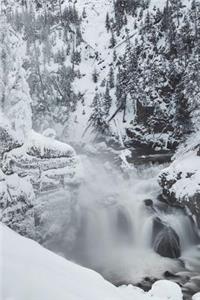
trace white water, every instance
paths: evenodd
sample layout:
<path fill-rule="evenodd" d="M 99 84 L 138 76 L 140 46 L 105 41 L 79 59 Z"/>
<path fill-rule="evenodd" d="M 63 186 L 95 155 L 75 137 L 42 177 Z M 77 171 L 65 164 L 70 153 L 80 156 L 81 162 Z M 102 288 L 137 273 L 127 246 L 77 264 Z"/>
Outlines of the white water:
<path fill-rule="evenodd" d="M 138 173 L 135 169 L 131 169 L 128 174 L 124 174 L 119 168 L 115 167 L 113 163 L 108 163 L 105 158 L 89 157 L 85 155 L 81 157 L 84 171 L 84 180 L 80 187 L 74 192 L 72 198 L 66 190 L 60 192 L 54 195 L 54 200 L 48 199 L 48 205 L 45 209 L 49 210 L 42 225 L 43 234 L 48 231 L 45 245 L 52 250 L 63 255 L 67 258 L 87 267 L 92 268 L 103 274 L 106 278 L 117 284 L 126 283 L 137 283 L 147 277 L 154 278 L 161 278 L 164 272 L 167 271 L 174 273 L 182 269 L 179 261 L 174 259 L 165 258 L 155 253 L 152 247 L 152 241 L 153 219 L 157 216 L 168 225 L 175 230 L 179 237 L 182 253 L 188 251 L 194 243 L 194 233 L 189 219 L 179 210 L 173 209 L 163 212 L 156 208 L 157 201 L 156 198 L 159 193 L 159 188 L 156 178 L 162 166 L 147 167 Z M 155 204 L 155 209 L 145 206 L 144 199 L 152 199 Z M 43 201 L 47 201 L 46 197 Z"/>

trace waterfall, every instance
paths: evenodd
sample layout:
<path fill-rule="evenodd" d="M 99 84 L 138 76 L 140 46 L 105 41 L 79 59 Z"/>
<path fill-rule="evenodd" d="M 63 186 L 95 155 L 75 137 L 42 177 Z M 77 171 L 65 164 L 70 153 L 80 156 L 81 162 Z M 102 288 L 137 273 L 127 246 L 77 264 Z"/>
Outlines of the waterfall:
<path fill-rule="evenodd" d="M 82 154 L 81 158 L 85 172 L 84 176 L 84 180 L 75 193 L 75 201 L 66 200 L 67 194 L 63 191 L 62 201 L 66 203 L 74 203 L 77 209 L 71 209 L 72 214 L 71 219 L 77 221 L 72 223 L 59 220 L 59 226 L 62 226 L 62 235 L 58 236 L 50 236 L 46 246 L 69 259 L 99 272 L 106 278 L 116 284 L 129 283 L 137 283 L 141 281 L 145 278 L 162 278 L 163 274 L 167 271 L 175 273 L 181 270 L 182 266 L 180 262 L 177 258 L 182 255 L 196 243 L 196 238 L 191 220 L 186 216 L 182 210 L 169 208 L 161 209 L 157 199 L 160 190 L 156 178 L 162 166 L 149 166 L 138 171 L 134 169 L 129 170 L 129 174 L 125 176 L 123 172 L 113 163 L 108 162 L 105 157 L 98 158 L 94 156 L 90 157 Z M 51 220 L 56 226 L 58 222 L 56 218 Z M 73 238 L 66 238 L 69 234 L 73 233 Z"/>

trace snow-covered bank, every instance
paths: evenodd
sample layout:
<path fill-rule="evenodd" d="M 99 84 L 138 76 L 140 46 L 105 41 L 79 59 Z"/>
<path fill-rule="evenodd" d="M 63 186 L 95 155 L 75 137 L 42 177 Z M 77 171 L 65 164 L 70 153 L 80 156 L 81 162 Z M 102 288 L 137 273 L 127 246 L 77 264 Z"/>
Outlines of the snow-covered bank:
<path fill-rule="evenodd" d="M 199 154 L 200 137 L 199 133 L 194 134 L 182 145 L 174 158 L 174 160 L 170 166 L 166 169 L 161 172 L 159 179 L 160 184 L 163 189 L 163 196 L 169 203 L 173 204 L 177 204 L 187 208 L 188 212 L 192 215 L 195 221 L 200 225 L 200 152 Z"/>
<path fill-rule="evenodd" d="M 0 236 L 1 246 L 0 259 L 1 271 L 0 300 L 7 300 L 68 300 L 139 300 L 162 299 L 181 300 L 182 296 L 179 288 L 176 284 L 165 281 L 161 281 L 154 284 L 150 292 L 146 293 L 138 288 L 130 287 L 117 288 L 102 278 L 98 273 L 74 264 L 58 256 L 43 248 L 36 243 L 32 241 L 20 236 L 1 224 L 0 227 Z"/>

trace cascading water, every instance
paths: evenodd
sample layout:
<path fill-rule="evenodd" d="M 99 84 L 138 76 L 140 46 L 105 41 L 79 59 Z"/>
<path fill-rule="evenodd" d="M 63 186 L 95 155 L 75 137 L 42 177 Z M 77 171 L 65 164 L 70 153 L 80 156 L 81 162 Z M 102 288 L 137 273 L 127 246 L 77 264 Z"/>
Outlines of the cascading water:
<path fill-rule="evenodd" d="M 196 242 L 195 232 L 190 219 L 179 209 L 171 208 L 158 202 L 157 197 L 160 192 L 156 177 L 162 166 L 145 167 L 140 173 L 134 169 L 129 171 L 128 176 L 112 163 L 108 163 L 105 158 L 91 157 L 82 154 L 81 160 L 83 164 L 84 174 L 84 180 L 78 188 L 74 190 L 71 196 L 64 190 L 59 192 L 59 196 L 55 194 L 56 199 L 56 206 L 54 201 L 54 212 L 49 219 L 48 214 L 43 219 L 41 227 L 43 234 L 48 227 L 48 233 L 45 238 L 44 245 L 54 251 L 82 265 L 93 269 L 99 272 L 105 277 L 116 284 L 131 283 L 137 284 L 147 278 L 161 278 L 165 272 L 176 273 L 184 269 L 182 263 L 177 257 L 185 254 Z M 56 229 L 53 234 L 49 231 L 49 227 Z M 51 204 L 46 210 L 52 211 Z M 62 209 L 62 214 L 55 212 Z M 42 203 L 47 201 L 44 196 Z"/>

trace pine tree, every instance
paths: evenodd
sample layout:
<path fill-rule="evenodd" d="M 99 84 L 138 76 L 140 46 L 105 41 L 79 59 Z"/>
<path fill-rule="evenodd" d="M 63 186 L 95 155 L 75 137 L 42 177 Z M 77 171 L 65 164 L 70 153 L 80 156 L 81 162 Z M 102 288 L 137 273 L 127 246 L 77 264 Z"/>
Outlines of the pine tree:
<path fill-rule="evenodd" d="M 111 33 L 110 46 L 108 47 L 113 48 L 114 48 L 116 44 L 116 41 L 113 30 Z"/>
<path fill-rule="evenodd" d="M 108 12 L 106 15 L 106 26 L 107 32 L 109 32 L 111 28 L 110 22 L 110 18 Z"/>
<path fill-rule="evenodd" d="M 99 74 L 98 73 L 96 69 L 94 69 L 94 72 L 92 74 L 92 78 L 94 83 L 97 83 L 98 81 Z"/>
<path fill-rule="evenodd" d="M 116 62 L 117 58 L 117 54 L 115 50 L 113 52 L 113 61 Z"/>
<path fill-rule="evenodd" d="M 87 18 L 86 10 L 84 6 L 84 8 L 82 14 L 83 19 Z"/>
<path fill-rule="evenodd" d="M 92 126 L 96 133 L 106 134 L 106 133 L 108 129 L 108 125 L 105 119 L 106 115 L 104 110 L 103 105 L 102 97 L 97 93 L 95 95 L 91 106 L 93 110 L 92 111 L 92 115 L 91 113 L 88 123 L 89 121 L 89 126 Z"/>
<path fill-rule="evenodd" d="M 115 83 L 114 72 L 113 68 L 111 66 L 109 73 L 109 85 L 110 89 L 111 89 L 115 87 Z"/>
<path fill-rule="evenodd" d="M 177 123 L 177 125 L 181 128 L 182 134 L 187 134 L 191 132 L 191 115 L 189 99 L 186 95 L 184 91 L 184 84 L 182 80 L 177 86 L 176 89 L 176 111 L 176 115 L 175 119 Z"/>
<path fill-rule="evenodd" d="M 110 109 L 112 104 L 112 99 L 110 95 L 109 86 L 109 85 L 107 82 L 106 89 L 104 96 L 104 104 L 105 116 L 108 116 L 109 114 Z"/>

